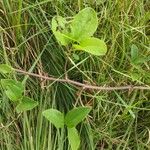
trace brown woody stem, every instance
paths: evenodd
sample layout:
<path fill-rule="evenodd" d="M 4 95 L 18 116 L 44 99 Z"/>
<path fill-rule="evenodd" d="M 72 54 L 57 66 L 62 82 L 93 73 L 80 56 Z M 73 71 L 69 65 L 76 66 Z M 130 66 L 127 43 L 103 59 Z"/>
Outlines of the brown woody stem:
<path fill-rule="evenodd" d="M 58 82 L 62 82 L 67 83 L 78 86 L 79 87 L 83 87 L 81 88 L 86 89 L 101 90 L 111 91 L 114 90 L 131 90 L 135 89 L 146 90 L 150 90 L 150 86 L 135 86 L 131 85 L 123 86 L 114 87 L 104 86 L 98 86 L 85 84 L 75 81 L 68 79 L 63 79 L 52 77 L 43 76 L 38 74 L 32 73 L 27 72 L 19 69 L 15 69 L 13 70 L 19 73 L 21 73 L 25 75 L 33 76 L 39 78 L 41 78 L 47 80 Z"/>

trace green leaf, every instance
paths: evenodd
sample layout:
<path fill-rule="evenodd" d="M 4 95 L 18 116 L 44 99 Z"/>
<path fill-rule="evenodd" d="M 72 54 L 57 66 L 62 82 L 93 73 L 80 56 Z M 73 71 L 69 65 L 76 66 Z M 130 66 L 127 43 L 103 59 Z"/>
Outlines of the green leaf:
<path fill-rule="evenodd" d="M 66 20 L 64 20 L 66 19 L 60 16 L 55 16 L 54 18 L 53 16 L 52 23 L 52 30 L 56 38 L 61 44 L 65 46 L 66 45 L 70 43 L 69 34 L 67 30 L 68 30 L 67 26 L 68 24 Z"/>
<path fill-rule="evenodd" d="M 75 108 L 68 112 L 65 117 L 65 124 L 68 125 L 66 126 L 71 128 L 74 127 L 79 123 L 87 116 L 91 109 L 90 107 L 77 107 L 79 108 Z"/>
<path fill-rule="evenodd" d="M 77 60 L 81 60 L 80 59 L 79 55 L 75 54 L 73 54 L 73 56 L 74 60 L 79 61 Z"/>
<path fill-rule="evenodd" d="M 19 89 L 16 87 L 9 87 L 5 92 L 5 93 L 10 100 L 16 102 L 14 101 L 18 101 L 21 100 L 22 96 L 22 95 L 19 91 L 18 93 Z"/>
<path fill-rule="evenodd" d="M 132 81 L 136 81 L 140 80 L 141 76 L 142 77 L 140 73 L 136 72 L 131 72 L 130 75 L 132 79 Z"/>
<path fill-rule="evenodd" d="M 88 38 L 81 41 L 79 45 L 75 44 L 73 44 L 73 47 L 78 50 L 82 50 L 86 52 L 90 53 L 94 55 L 101 56 L 99 55 L 104 55 L 107 51 L 107 47 L 104 41 L 101 40 L 97 38 L 91 37 L 92 38 Z"/>
<path fill-rule="evenodd" d="M 136 65 L 137 65 L 150 61 L 150 56 L 148 57 L 140 56 L 139 58 L 135 59 L 133 63 Z"/>
<path fill-rule="evenodd" d="M 145 62 L 146 62 L 150 61 L 150 56 L 146 57 L 147 56 L 142 56 L 139 51 L 138 47 L 136 45 L 132 44 L 131 49 L 131 60 L 134 65 L 139 65 Z"/>
<path fill-rule="evenodd" d="M 10 66 L 6 64 L 0 64 L 0 72 L 6 74 L 7 73 L 11 73 L 12 71 L 12 70 L 11 66 Z"/>
<path fill-rule="evenodd" d="M 86 8 L 82 10 L 76 15 L 75 16 L 70 25 L 71 27 L 71 34 L 72 38 L 78 41 L 80 41 L 93 35 L 96 30 L 97 30 L 98 24 L 98 20 L 97 15 L 94 9 L 93 9 L 89 7 Z"/>
<path fill-rule="evenodd" d="M 1 79 L 1 83 L 4 89 L 7 89 L 7 87 L 14 86 L 18 87 L 22 92 L 24 91 L 24 87 L 21 82 L 11 79 Z"/>
<path fill-rule="evenodd" d="M 13 101 L 17 101 L 21 100 L 22 96 L 23 91 L 24 93 L 24 88 L 21 82 L 16 81 L 11 79 L 2 79 L 1 81 L 2 87 L 3 87 L 8 98 Z"/>
<path fill-rule="evenodd" d="M 150 19 L 150 11 L 146 12 L 143 14 L 142 20 L 141 18 L 142 23 L 145 23 L 149 21 Z"/>
<path fill-rule="evenodd" d="M 138 47 L 134 44 L 132 44 L 131 47 L 131 57 L 132 61 L 133 61 L 139 57 L 139 51 Z"/>
<path fill-rule="evenodd" d="M 57 128 L 61 128 L 64 127 L 64 117 L 63 113 L 62 113 L 59 111 L 55 109 L 47 109 L 49 110 L 45 110 L 43 113 L 43 116 L 49 121 Z"/>
<path fill-rule="evenodd" d="M 38 105 L 38 102 L 37 102 L 32 99 L 28 97 L 24 96 L 21 101 L 17 106 L 16 109 L 18 113 L 25 111 L 31 110 L 32 109 Z"/>
<path fill-rule="evenodd" d="M 67 128 L 68 132 L 68 136 L 69 144 L 71 145 L 71 149 L 74 150 L 78 150 L 78 149 L 80 145 L 80 138 L 78 134 L 78 132 L 76 128 Z"/>

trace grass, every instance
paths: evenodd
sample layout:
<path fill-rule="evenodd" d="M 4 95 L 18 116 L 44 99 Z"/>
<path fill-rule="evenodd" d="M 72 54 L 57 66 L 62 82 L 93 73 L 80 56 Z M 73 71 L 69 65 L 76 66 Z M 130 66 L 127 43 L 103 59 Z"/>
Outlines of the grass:
<path fill-rule="evenodd" d="M 149 21 L 150 17 L 150 4 L 148 0 L 125 1 L 103 0 L 77 0 L 79 1 L 68 0 L 64 1 L 40 0 L 36 1 L 32 0 L 18 0 L 14 1 L 8 0 L 0 0 L 0 63 L 6 63 L 10 64 L 15 68 L 21 68 L 30 72 L 35 72 L 39 74 L 53 76 L 63 78 L 67 72 L 69 78 L 77 81 L 100 85 L 116 86 L 129 84 L 136 85 L 150 85 L 150 61 L 145 61 L 137 65 L 133 64 L 131 58 L 131 48 L 133 44 L 137 46 L 140 52 L 140 57 L 149 58 L 150 54 L 150 29 Z M 0 150 L 52 150 L 59 149 L 70 150 L 66 136 L 66 130 L 57 131 L 46 119 L 42 117 L 42 111 L 48 108 L 56 108 L 62 112 L 66 112 L 75 106 L 88 105 L 92 105 L 92 110 L 88 118 L 78 126 L 81 138 L 81 150 L 146 150 L 150 149 L 150 92 L 145 90 L 123 91 L 91 91 L 79 89 L 67 84 L 56 83 L 39 79 L 32 77 L 15 74 L 13 77 L 25 83 L 26 87 L 26 94 L 39 102 L 39 106 L 33 110 L 19 115 L 14 111 L 15 105 L 12 105 L 1 89 L 0 96 Z M 50 24 L 53 16 L 57 14 L 67 17 L 70 17 L 89 5 L 97 11 L 99 20 L 99 26 L 95 36 L 101 39 L 104 39 L 108 47 L 108 51 L 106 55 L 102 57 L 97 57 L 81 52 L 77 53 L 80 59 L 79 61 L 74 60 L 73 56 L 66 55 L 66 49 L 58 43 L 52 33 Z M 66 71 L 64 70 L 65 62 L 69 61 Z M 1 74 L 0 78 L 5 78 Z"/>

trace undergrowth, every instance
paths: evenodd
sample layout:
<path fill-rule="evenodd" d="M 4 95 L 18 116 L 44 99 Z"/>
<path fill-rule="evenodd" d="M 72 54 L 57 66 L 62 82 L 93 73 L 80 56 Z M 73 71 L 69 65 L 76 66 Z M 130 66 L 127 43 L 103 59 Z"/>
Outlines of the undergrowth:
<path fill-rule="evenodd" d="M 53 76 L 59 78 L 65 78 L 66 74 L 68 78 L 83 83 L 104 86 L 139 85 L 150 85 L 150 38 L 150 26 L 149 22 L 150 18 L 150 4 L 148 0 L 125 1 L 103 0 L 80 0 L 76 1 L 70 0 L 37 0 L 39 1 L 31 0 L 0 0 L 0 63 L 10 63 L 13 67 L 46 76 Z M 72 85 L 64 83 L 53 82 L 33 77 L 25 76 L 17 73 L 12 76 L 25 83 L 26 95 L 27 95 L 40 103 L 34 110 L 18 114 L 15 111 L 14 105 L 10 103 L 2 89 L 0 93 L 0 150 L 54 150 L 61 146 L 65 150 L 69 150 L 70 147 L 66 138 L 67 130 L 58 130 L 46 120 L 42 117 L 42 111 L 52 107 L 62 112 L 67 112 L 71 109 L 77 106 L 91 106 L 92 109 L 87 119 L 77 126 L 81 139 L 80 149 L 83 150 L 146 150 L 150 149 L 150 92 L 146 90 L 99 91 L 87 90 L 77 88 Z M 97 12 L 99 21 L 98 29 L 94 36 L 104 40 L 106 42 L 108 50 L 106 56 L 94 56 L 84 52 L 73 52 L 80 58 L 76 59 L 71 55 L 67 55 L 67 50 L 58 43 L 51 30 L 51 20 L 56 14 L 67 18 L 68 16 L 72 17 L 85 7 L 91 7 Z M 66 62 L 70 63 L 66 66 Z M 2 74 L 0 78 L 4 77 Z"/>

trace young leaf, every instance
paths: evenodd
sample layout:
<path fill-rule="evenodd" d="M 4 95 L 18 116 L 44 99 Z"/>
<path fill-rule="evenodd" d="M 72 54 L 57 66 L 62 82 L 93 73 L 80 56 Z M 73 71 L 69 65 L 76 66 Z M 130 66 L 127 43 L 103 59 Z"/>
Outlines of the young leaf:
<path fill-rule="evenodd" d="M 67 30 L 67 25 L 66 27 L 67 21 L 65 20 L 66 19 L 60 16 L 55 16 L 54 18 L 53 16 L 52 23 L 52 30 L 56 38 L 61 44 L 65 46 L 65 45 L 69 44 L 70 40 L 69 38 L 69 34 Z"/>
<path fill-rule="evenodd" d="M 131 59 L 134 63 L 134 60 L 138 58 L 139 56 L 139 51 L 138 47 L 134 44 L 132 44 L 131 47 Z"/>
<path fill-rule="evenodd" d="M 90 107 L 77 107 L 79 108 L 75 108 L 68 112 L 65 117 L 65 124 L 68 125 L 66 126 L 70 128 L 74 127 L 79 123 L 87 116 L 91 109 Z"/>
<path fill-rule="evenodd" d="M 133 63 L 136 65 L 139 65 L 145 62 L 146 62 L 150 61 L 150 56 L 148 57 L 141 56 L 139 57 L 136 59 L 135 59 Z"/>
<path fill-rule="evenodd" d="M 6 64 L 0 64 L 0 72 L 6 74 L 7 73 L 11 73 L 12 71 L 12 70 L 11 66 L 10 66 Z"/>
<path fill-rule="evenodd" d="M 38 104 L 38 102 L 37 102 L 32 99 L 28 97 L 24 96 L 21 101 L 17 106 L 16 109 L 18 113 L 25 111 L 30 110 L 37 106 Z"/>
<path fill-rule="evenodd" d="M 61 128 L 64 127 L 64 117 L 63 113 L 62 113 L 59 111 L 55 109 L 47 109 L 49 110 L 45 110 L 43 113 L 43 116 L 49 121 L 57 128 Z"/>
<path fill-rule="evenodd" d="M 14 86 L 10 87 L 8 87 L 6 91 L 5 89 L 5 93 L 10 100 L 13 101 L 17 101 L 21 100 L 22 96 L 22 92 L 20 92 L 20 89 L 18 87 Z"/>
<path fill-rule="evenodd" d="M 78 41 L 80 41 L 93 35 L 96 30 L 98 26 L 98 20 L 96 12 L 92 8 L 88 7 L 82 10 L 76 15 L 75 16 L 70 25 L 71 29 L 71 34 L 72 38 Z"/>
<path fill-rule="evenodd" d="M 68 136 L 69 144 L 71 145 L 71 149 L 74 150 L 78 150 L 78 149 L 80 145 L 80 137 L 79 137 L 77 129 L 74 127 L 72 128 L 67 128 L 68 132 Z"/>
<path fill-rule="evenodd" d="M 75 61 L 81 60 L 80 59 L 79 55 L 75 54 L 72 55 Z"/>
<path fill-rule="evenodd" d="M 7 96 L 10 100 L 15 101 L 21 100 L 23 91 L 24 91 L 24 88 L 21 82 L 16 81 L 11 79 L 2 79 L 1 82 L 2 86 L 4 89 Z"/>
<path fill-rule="evenodd" d="M 132 44 L 131 49 L 131 60 L 134 65 L 139 65 L 145 62 L 150 61 L 150 56 L 148 57 L 142 56 L 139 51 L 138 47 L 136 45 Z"/>
<path fill-rule="evenodd" d="M 97 38 L 91 37 L 86 39 L 85 39 L 81 41 L 79 45 L 75 44 L 73 44 L 73 47 L 78 50 L 82 50 L 86 52 L 90 53 L 94 55 L 101 56 L 99 55 L 104 55 L 107 51 L 107 47 L 104 41 L 101 40 Z"/>
<path fill-rule="evenodd" d="M 7 89 L 7 87 L 13 86 L 13 85 L 17 87 L 23 92 L 24 91 L 24 87 L 21 82 L 11 79 L 1 79 L 1 83 L 4 89 Z"/>

